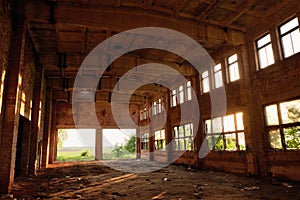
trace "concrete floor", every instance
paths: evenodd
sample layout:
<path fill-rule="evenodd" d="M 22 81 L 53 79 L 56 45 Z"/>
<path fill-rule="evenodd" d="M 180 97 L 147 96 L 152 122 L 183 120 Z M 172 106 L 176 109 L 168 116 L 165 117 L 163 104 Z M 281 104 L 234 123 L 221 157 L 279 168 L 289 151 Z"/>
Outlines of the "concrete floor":
<path fill-rule="evenodd" d="M 51 165 L 47 169 L 40 171 L 36 177 L 17 178 L 11 195 L 3 195 L 0 199 L 178 199 L 272 199 L 300 199 L 300 182 L 296 182 L 277 180 L 270 178 L 259 178 L 236 175 L 220 172 L 204 171 L 183 166 L 175 166 L 173 165 L 165 167 L 160 163 L 128 160 L 120 162 L 112 161 L 73 163 L 58 163 Z M 134 169 L 133 165 L 138 172 L 143 168 L 152 171 L 146 173 L 129 173 L 124 171 L 128 171 Z M 122 171 L 117 171 L 111 167 L 122 169 Z"/>

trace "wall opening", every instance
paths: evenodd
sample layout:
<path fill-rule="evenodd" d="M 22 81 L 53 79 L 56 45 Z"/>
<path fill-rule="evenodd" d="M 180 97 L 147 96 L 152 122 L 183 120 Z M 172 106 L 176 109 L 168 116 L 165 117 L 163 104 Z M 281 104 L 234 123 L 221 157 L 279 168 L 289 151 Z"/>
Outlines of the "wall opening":
<path fill-rule="evenodd" d="M 125 159 L 136 159 L 136 129 L 103 129 L 103 136 L 102 153 L 103 151 L 102 159 L 106 160 Z"/>
<path fill-rule="evenodd" d="M 61 161 L 65 162 L 74 161 L 88 161 L 95 160 L 95 151 L 96 133 L 96 129 L 58 129 L 57 152 L 57 157 L 56 161 Z"/>

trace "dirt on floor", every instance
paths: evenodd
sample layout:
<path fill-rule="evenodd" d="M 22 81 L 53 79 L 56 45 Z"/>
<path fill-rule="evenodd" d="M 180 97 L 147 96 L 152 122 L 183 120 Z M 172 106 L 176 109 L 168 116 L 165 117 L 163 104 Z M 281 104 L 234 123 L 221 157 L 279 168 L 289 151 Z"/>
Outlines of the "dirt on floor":
<path fill-rule="evenodd" d="M 116 170 L 111 168 L 111 165 L 120 165 L 124 168 L 129 164 L 138 161 L 123 161 L 123 163 L 117 162 L 96 162 L 74 163 L 57 163 L 49 166 L 49 168 L 42 170 L 35 177 L 16 178 L 12 193 L 7 195 L 2 195 L 0 199 L 106 199 L 135 199 L 174 199 L 178 200 L 193 199 L 270 199 L 300 199 L 300 182 L 285 181 L 266 178 L 249 177 L 242 175 L 236 175 L 227 173 L 210 171 L 205 171 L 184 166 L 176 166 L 172 165 L 157 169 L 152 166 L 161 166 L 157 163 L 151 162 L 143 162 L 144 167 L 153 167 L 154 171 L 142 173 L 130 173 Z"/>

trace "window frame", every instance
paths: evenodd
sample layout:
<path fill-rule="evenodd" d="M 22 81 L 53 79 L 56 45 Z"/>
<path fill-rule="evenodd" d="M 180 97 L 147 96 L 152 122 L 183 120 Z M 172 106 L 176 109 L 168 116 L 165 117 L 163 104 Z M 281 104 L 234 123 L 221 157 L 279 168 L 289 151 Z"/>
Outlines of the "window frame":
<path fill-rule="evenodd" d="M 205 71 L 200 74 L 201 86 L 201 93 L 204 94 L 209 93 L 211 89 L 210 86 L 210 77 L 209 79 L 210 72 L 211 71 L 207 70 Z M 208 87 L 207 91 L 205 90 L 203 89 L 205 89 L 204 84 L 205 86 L 204 81 L 207 81 L 208 85 Z M 207 71 L 207 76 L 204 77 L 203 74 L 206 73 Z"/>
<path fill-rule="evenodd" d="M 174 150 L 179 151 L 194 151 L 195 149 L 194 140 L 193 123 L 189 123 L 182 125 L 174 126 L 173 129 Z M 190 131 L 191 131 L 190 135 L 186 135 L 186 126 L 189 126 Z M 185 149 L 180 149 L 180 144 L 180 140 L 183 140 L 184 148 Z M 179 136 L 179 130 L 181 126 L 183 131 L 183 136 Z M 191 148 L 189 149 L 188 150 L 186 140 L 189 140 Z M 177 135 L 176 137 L 176 133 L 177 131 Z M 177 148 L 178 146 L 179 148 Z"/>
<path fill-rule="evenodd" d="M 216 89 L 224 86 L 223 75 L 222 69 L 222 65 L 221 62 L 217 63 L 213 68 L 213 76 L 214 82 L 213 80 L 214 84 L 214 88 Z M 218 73 L 220 73 L 221 80 L 219 81 L 221 81 L 221 85 L 217 87 L 216 84 L 217 86 L 216 82 L 217 78 L 216 78 Z M 215 70 L 215 66 L 216 68 L 219 64 L 220 65 L 220 69 L 219 70 Z"/>
<path fill-rule="evenodd" d="M 166 144 L 165 129 L 160 129 L 162 130 L 158 130 L 154 131 L 154 150 L 159 151 L 165 151 L 166 149 Z M 157 135 L 159 132 L 160 137 L 158 138 L 157 139 Z M 163 137 L 162 135 L 163 132 Z"/>
<path fill-rule="evenodd" d="M 228 75 L 228 83 L 232 83 L 236 81 L 240 80 L 241 76 L 240 78 L 240 72 L 239 59 L 238 52 L 237 54 L 236 52 L 232 54 L 226 58 L 227 69 Z M 231 70 L 230 70 L 233 65 L 234 67 L 234 64 L 236 64 L 237 70 L 234 68 L 234 78 L 237 78 L 233 80 L 230 79 L 232 79 Z M 234 56 L 235 54 L 236 56 L 236 60 L 232 62 L 229 61 L 230 58 Z M 236 73 L 237 71 L 237 75 Z"/>
<path fill-rule="evenodd" d="M 272 42 L 272 36 L 270 32 L 267 32 L 255 40 L 255 45 L 257 58 L 258 70 L 261 70 L 266 68 L 275 63 L 275 59 L 273 47 Z M 262 66 L 262 63 L 260 61 L 261 59 L 260 54 L 260 50 L 263 50 L 263 48 L 266 54 L 267 61 L 267 65 L 266 66 Z M 259 41 L 269 35 L 270 39 L 270 41 L 263 45 L 259 47 L 258 43 Z M 271 60 L 268 58 L 267 49 L 266 49 L 269 45 L 272 51 L 273 63 L 268 61 Z"/>
<path fill-rule="evenodd" d="M 149 133 L 141 133 L 141 139 L 140 137 L 141 145 L 141 150 L 149 150 Z"/>
<path fill-rule="evenodd" d="M 281 55 L 283 59 L 290 57 L 300 52 L 300 50 L 297 52 L 294 51 L 294 44 L 292 38 L 291 33 L 297 30 L 298 29 L 300 34 L 300 22 L 298 16 L 292 16 L 280 24 L 277 29 L 278 33 L 279 40 L 281 52 Z M 287 35 L 289 35 L 289 37 L 291 41 L 293 52 L 294 53 L 288 56 L 285 56 L 285 49 L 283 43 L 283 37 Z M 282 27 L 293 20 L 296 19 L 297 19 L 298 23 L 298 26 L 295 27 L 282 34 L 281 33 L 281 27 Z"/>

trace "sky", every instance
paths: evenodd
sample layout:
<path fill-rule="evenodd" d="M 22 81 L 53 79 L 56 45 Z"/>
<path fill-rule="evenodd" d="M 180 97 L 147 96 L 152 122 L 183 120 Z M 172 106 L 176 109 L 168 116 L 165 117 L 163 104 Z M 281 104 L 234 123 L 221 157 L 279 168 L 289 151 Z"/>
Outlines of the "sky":
<path fill-rule="evenodd" d="M 63 147 L 95 147 L 95 137 L 96 133 L 95 129 L 67 129 L 67 133 L 68 135 L 67 139 L 63 142 Z M 110 147 L 114 146 L 118 143 L 119 144 L 123 144 L 127 141 L 126 140 L 130 138 L 130 136 L 135 134 L 137 130 L 133 129 L 103 129 L 103 147 Z"/>

